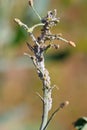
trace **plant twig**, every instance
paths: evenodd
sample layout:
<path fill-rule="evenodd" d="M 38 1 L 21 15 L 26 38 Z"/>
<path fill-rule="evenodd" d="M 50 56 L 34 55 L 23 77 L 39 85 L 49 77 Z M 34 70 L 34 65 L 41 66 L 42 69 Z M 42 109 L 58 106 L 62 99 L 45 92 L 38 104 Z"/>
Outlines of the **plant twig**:
<path fill-rule="evenodd" d="M 27 32 L 31 38 L 34 44 L 34 45 L 29 44 L 28 42 L 26 43 L 28 47 L 32 52 L 33 54 L 32 56 L 26 53 L 23 54 L 26 55 L 30 58 L 31 58 L 34 65 L 36 69 L 38 76 L 42 82 L 43 98 L 38 92 L 37 94 L 41 99 L 43 102 L 42 120 L 41 122 L 40 129 L 38 130 L 46 130 L 47 127 L 52 119 L 59 110 L 65 106 L 66 106 L 70 103 L 67 101 L 61 104 L 60 105 L 52 114 L 48 120 L 48 114 L 52 107 L 52 91 L 54 87 L 52 87 L 50 78 L 49 73 L 45 66 L 45 62 L 44 53 L 51 47 L 58 49 L 59 47 L 59 45 L 53 44 L 54 39 L 55 40 L 60 40 L 73 46 L 74 47 L 76 46 L 74 42 L 66 40 L 67 39 L 61 38 L 63 37 L 59 34 L 52 34 L 51 32 L 51 28 L 59 23 L 59 16 L 58 18 L 56 17 L 57 13 L 56 9 L 52 11 L 48 11 L 47 16 L 46 16 L 43 18 L 41 18 L 35 9 L 33 5 L 33 0 L 29 0 L 29 5 L 31 6 L 35 13 L 38 17 L 39 18 L 41 23 L 36 24 L 33 26 L 29 28 L 29 27 L 18 19 L 16 18 L 14 19 L 15 21 L 19 26 L 24 28 Z M 34 35 L 34 28 L 41 26 L 41 35 L 36 38 Z M 46 41 L 52 42 L 48 45 L 47 46 Z"/>
<path fill-rule="evenodd" d="M 29 0 L 28 4 L 29 2 L 29 4 L 32 8 L 34 12 L 38 17 L 41 21 L 41 17 L 40 16 L 34 7 L 34 5 L 33 0 Z"/>
<path fill-rule="evenodd" d="M 65 102 L 60 104 L 60 105 L 52 114 L 48 120 L 46 125 L 45 126 L 43 130 L 45 130 L 46 129 L 50 122 L 56 114 L 61 108 L 63 108 L 69 104 L 69 102 L 67 101 Z"/>
<path fill-rule="evenodd" d="M 41 101 L 45 102 L 44 101 L 44 100 L 42 96 L 37 92 L 35 93 L 40 97 Z"/>

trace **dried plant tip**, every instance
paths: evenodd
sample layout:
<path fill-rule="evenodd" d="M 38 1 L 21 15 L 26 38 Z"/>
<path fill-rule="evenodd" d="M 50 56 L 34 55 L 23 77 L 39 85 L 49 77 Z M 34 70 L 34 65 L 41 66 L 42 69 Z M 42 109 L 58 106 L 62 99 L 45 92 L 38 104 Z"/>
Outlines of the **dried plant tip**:
<path fill-rule="evenodd" d="M 27 25 L 21 22 L 20 19 L 16 18 L 14 20 L 18 25 L 22 27 L 26 30 L 28 31 L 26 32 L 33 31 L 29 29 Z"/>
<path fill-rule="evenodd" d="M 24 24 L 19 20 L 21 19 L 15 18 L 14 20 L 18 25 L 23 26 Z"/>
<path fill-rule="evenodd" d="M 68 42 L 71 46 L 76 47 L 76 44 L 74 42 L 70 41 Z"/>
<path fill-rule="evenodd" d="M 22 22 L 17 18 L 14 19 L 14 21 L 18 24 Z"/>
<path fill-rule="evenodd" d="M 28 2 L 31 7 L 33 7 L 33 0 L 29 0 Z"/>
<path fill-rule="evenodd" d="M 65 106 L 69 105 L 69 101 L 65 101 Z"/>
<path fill-rule="evenodd" d="M 60 108 L 63 108 L 67 106 L 68 104 L 69 106 L 69 101 L 66 101 L 60 104 Z"/>

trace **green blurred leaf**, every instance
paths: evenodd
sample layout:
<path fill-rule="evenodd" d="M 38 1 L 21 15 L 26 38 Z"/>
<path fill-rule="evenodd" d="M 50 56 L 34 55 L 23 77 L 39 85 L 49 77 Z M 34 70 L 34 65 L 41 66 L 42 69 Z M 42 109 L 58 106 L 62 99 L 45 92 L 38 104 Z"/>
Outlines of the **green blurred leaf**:
<path fill-rule="evenodd" d="M 17 27 L 16 34 L 12 44 L 13 46 L 15 46 L 13 45 L 18 46 L 24 42 L 21 41 L 25 41 L 27 38 L 27 34 L 25 30 L 23 28 Z"/>

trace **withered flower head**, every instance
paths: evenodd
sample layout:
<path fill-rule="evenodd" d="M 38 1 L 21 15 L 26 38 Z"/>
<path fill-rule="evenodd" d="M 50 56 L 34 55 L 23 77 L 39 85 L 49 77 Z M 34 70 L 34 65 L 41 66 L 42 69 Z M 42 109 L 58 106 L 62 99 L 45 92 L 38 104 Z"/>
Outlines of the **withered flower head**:
<path fill-rule="evenodd" d="M 31 7 L 33 7 L 33 0 L 29 0 L 28 2 Z"/>

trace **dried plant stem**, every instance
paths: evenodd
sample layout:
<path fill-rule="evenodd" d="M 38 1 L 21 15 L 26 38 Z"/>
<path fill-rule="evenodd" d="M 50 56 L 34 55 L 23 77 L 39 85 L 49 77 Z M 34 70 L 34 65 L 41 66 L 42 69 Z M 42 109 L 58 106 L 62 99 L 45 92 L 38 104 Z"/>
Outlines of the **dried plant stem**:
<path fill-rule="evenodd" d="M 35 13 L 38 17 L 40 20 L 42 22 L 35 25 L 30 28 L 25 24 L 20 21 L 20 20 L 16 18 L 14 19 L 17 24 L 25 29 L 31 38 L 33 42 L 33 45 L 32 45 L 29 43 L 28 42 L 26 43 L 28 48 L 30 49 L 33 54 L 32 56 L 26 53 L 23 53 L 31 59 L 36 69 L 38 76 L 42 82 L 42 85 L 43 95 L 41 98 L 40 94 L 37 93 L 38 97 L 39 96 L 43 103 L 42 119 L 41 123 L 40 128 L 39 130 L 46 130 L 48 125 L 56 113 L 62 108 L 67 105 L 68 105 L 68 103 L 67 101 L 61 104 L 60 105 L 52 114 L 48 120 L 48 114 L 52 107 L 52 91 L 54 87 L 52 87 L 50 79 L 49 73 L 45 67 L 45 62 L 44 55 L 45 51 L 52 47 L 56 49 L 60 48 L 59 47 L 59 45 L 54 44 L 53 41 L 56 40 L 60 40 L 64 42 L 69 44 L 74 47 L 76 46 L 74 42 L 70 41 L 67 40 L 61 37 L 60 35 L 56 34 L 52 34 L 51 32 L 51 28 L 56 25 L 59 21 L 59 18 L 56 17 L 57 13 L 56 9 L 53 11 L 48 11 L 47 16 L 42 19 L 41 18 L 35 9 L 34 10 L 33 4 L 33 0 L 29 0 L 29 5 L 31 6 Z M 33 32 L 36 27 L 39 27 L 37 26 L 42 26 L 40 35 L 36 38 L 35 37 Z M 47 41 L 53 42 L 52 43 L 52 44 L 47 45 L 46 42 Z"/>
<path fill-rule="evenodd" d="M 49 124 L 50 122 L 56 114 L 61 108 L 63 108 L 69 104 L 69 103 L 70 102 L 66 101 L 62 103 L 61 103 L 59 107 L 54 111 L 48 120 L 46 125 L 45 126 L 43 130 L 45 130 Z"/>
<path fill-rule="evenodd" d="M 51 84 L 49 74 L 45 67 L 44 61 L 44 57 L 42 54 L 41 58 L 43 59 L 40 63 L 39 61 L 38 67 L 40 70 L 40 75 L 39 73 L 40 79 L 41 79 L 43 84 L 43 89 L 42 87 L 43 91 L 43 109 L 42 116 L 42 120 L 40 128 L 40 130 L 44 130 L 42 129 L 46 126 L 48 119 L 48 114 L 51 109 L 52 105 L 52 96 L 51 98 L 52 93 Z"/>
<path fill-rule="evenodd" d="M 29 3 L 28 1 L 30 8 L 31 6 L 34 12 L 38 17 L 41 21 L 41 17 L 40 16 L 34 7 L 34 3 L 33 0 L 29 0 Z"/>
<path fill-rule="evenodd" d="M 34 51 L 35 55 L 36 56 L 30 56 L 29 54 L 25 53 L 24 54 L 32 59 L 33 62 L 35 67 L 37 70 L 38 75 L 42 81 L 43 85 L 43 89 L 42 87 L 43 93 L 43 99 L 39 94 L 39 96 L 43 102 L 43 109 L 42 116 L 42 120 L 40 128 L 40 130 L 43 130 L 45 127 L 47 123 L 48 119 L 48 114 L 52 107 L 52 99 L 51 94 L 52 96 L 52 90 L 53 88 L 51 87 L 51 83 L 49 74 L 46 68 L 45 67 L 44 58 L 43 51 L 41 51 L 42 49 L 39 44 L 39 47 L 38 45 L 35 41 L 36 45 L 35 52 Z M 33 48 L 30 48 L 29 44 L 27 42 L 27 44 L 30 50 L 31 49 L 33 52 Z M 34 38 L 35 40 L 35 37 Z"/>
<path fill-rule="evenodd" d="M 43 130 L 47 130 L 46 129 L 52 119 L 55 115 L 60 109 L 60 107 L 58 107 L 52 114 L 48 120 L 44 128 L 43 129 Z"/>
<path fill-rule="evenodd" d="M 40 20 L 41 20 L 41 17 L 40 16 L 33 6 L 32 7 L 33 10 Z"/>
<path fill-rule="evenodd" d="M 45 125 L 46 126 L 48 119 L 49 108 L 48 110 L 49 100 L 48 99 L 49 95 L 48 90 L 44 89 L 43 94 L 43 98 L 45 101 L 43 103 L 43 109 L 42 120 L 40 128 L 40 130 L 47 130 L 46 129 Z M 45 128 L 45 129 L 44 129 L 44 128 Z"/>

